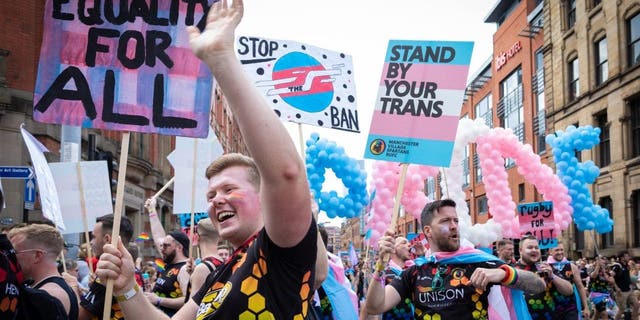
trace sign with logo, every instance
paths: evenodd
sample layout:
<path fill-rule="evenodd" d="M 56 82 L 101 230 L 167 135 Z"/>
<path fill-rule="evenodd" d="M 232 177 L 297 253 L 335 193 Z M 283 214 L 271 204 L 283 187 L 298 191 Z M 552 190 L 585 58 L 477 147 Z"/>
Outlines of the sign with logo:
<path fill-rule="evenodd" d="M 520 231 L 521 235 L 531 234 L 537 238 L 541 249 L 552 248 L 557 244 L 557 237 L 553 211 L 553 202 L 549 201 L 539 202 L 520 204 L 517 207 L 520 226 Z"/>
<path fill-rule="evenodd" d="M 0 169 L 0 178 L 11 179 L 29 179 L 33 178 L 34 174 L 32 167 L 23 166 L 19 166 L 15 167 L 11 166 L 2 166 Z"/>
<path fill-rule="evenodd" d="M 236 42 L 237 51 L 246 72 L 250 76 L 281 120 L 353 132 L 360 132 L 356 102 L 356 95 L 352 61 L 351 56 L 341 52 L 336 52 L 293 41 L 277 40 L 254 37 L 240 36 Z"/>
<path fill-rule="evenodd" d="M 446 167 L 450 165 L 467 77 L 474 42 L 390 40 L 386 56 L 364 157 L 370 159 Z"/>
<path fill-rule="evenodd" d="M 36 195 L 36 181 L 34 177 L 33 177 L 26 180 L 25 181 L 24 202 L 24 208 L 28 210 L 33 210 L 34 208 L 35 201 Z"/>

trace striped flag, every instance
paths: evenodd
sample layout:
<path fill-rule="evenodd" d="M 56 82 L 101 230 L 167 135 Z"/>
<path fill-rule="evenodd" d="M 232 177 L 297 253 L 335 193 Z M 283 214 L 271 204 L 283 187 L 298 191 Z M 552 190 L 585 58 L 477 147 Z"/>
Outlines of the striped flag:
<path fill-rule="evenodd" d="M 349 248 L 349 257 L 351 265 L 354 266 L 358 264 L 358 258 L 357 254 L 353 245 L 353 243 L 350 243 Z"/>

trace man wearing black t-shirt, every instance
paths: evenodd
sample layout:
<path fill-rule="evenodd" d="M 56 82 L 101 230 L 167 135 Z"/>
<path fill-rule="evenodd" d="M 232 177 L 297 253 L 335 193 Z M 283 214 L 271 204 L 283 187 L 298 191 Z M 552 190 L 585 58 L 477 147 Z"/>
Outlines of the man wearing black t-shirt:
<path fill-rule="evenodd" d="M 556 306 L 553 296 L 559 294 L 565 296 L 573 296 L 573 289 L 570 282 L 554 274 L 551 266 L 545 262 L 541 262 L 541 254 L 538 241 L 534 236 L 525 236 L 520 242 L 520 259 L 516 262 L 515 267 L 521 270 L 525 270 L 537 273 L 545 282 L 545 291 L 538 293 L 525 293 L 525 297 L 530 314 L 533 320 L 540 319 L 550 320 L 553 319 L 564 319 L 565 314 L 561 314 L 556 312 Z"/>
<path fill-rule="evenodd" d="M 194 25 L 188 28 L 191 47 L 195 54 L 209 66 L 237 122 L 249 152 L 253 158 L 237 154 L 226 154 L 215 161 L 207 169 L 206 175 L 209 181 L 207 196 L 210 206 L 208 213 L 223 239 L 229 241 L 235 249 L 226 263 L 208 277 L 201 289 L 175 314 L 174 319 L 306 319 L 311 308 L 310 300 L 315 289 L 316 256 L 321 256 L 318 262 L 323 263 L 326 271 L 326 253 L 319 253 L 316 226 L 310 208 L 311 201 L 305 167 L 286 129 L 261 95 L 247 79 L 234 50 L 234 31 L 243 16 L 243 1 L 235 0 L 230 4 L 226 1 L 217 1 L 209 10 L 205 30 L 201 33 Z M 168 319 L 165 315 L 156 310 L 139 292 L 133 281 L 133 262 L 122 244 L 104 246 L 105 253 L 99 261 L 97 275 L 114 280 L 114 294 L 120 297 L 120 305 L 126 317 L 133 319 Z"/>
<path fill-rule="evenodd" d="M 104 282 L 97 278 L 94 282 L 89 285 L 89 291 L 80 297 L 79 320 L 93 319 L 100 319 L 103 313 L 106 289 L 106 279 Z M 91 243 L 91 247 L 96 257 L 100 257 L 103 252 L 103 247 L 105 243 L 111 243 L 111 238 L 114 219 L 113 214 L 108 214 L 97 218 L 94 228 Z M 133 227 L 130 220 L 126 216 L 122 216 L 120 227 L 119 235 L 124 243 L 128 243 L 133 235 Z M 120 320 L 124 318 L 117 301 L 112 298 L 111 316 L 110 320 Z"/>
<path fill-rule="evenodd" d="M 631 281 L 628 263 L 630 259 L 629 253 L 627 251 L 623 251 L 618 254 L 619 259 L 618 263 L 613 264 L 611 268 L 615 282 L 619 290 L 614 297 L 619 310 L 616 315 L 616 319 L 620 319 L 627 307 L 630 306 L 632 311 L 632 319 L 637 319 L 639 304 L 631 288 Z"/>
<path fill-rule="evenodd" d="M 461 248 L 458 227 L 458 219 L 453 200 L 446 199 L 435 201 L 425 207 L 421 215 L 421 221 L 424 233 L 434 254 L 427 259 L 427 263 L 410 267 L 403 271 L 400 277 L 387 286 L 381 284 L 384 267 L 394 246 L 392 232 L 388 231 L 379 241 L 379 258 L 376 265 L 376 271 L 370 284 L 366 302 L 367 311 L 371 314 L 378 314 L 389 310 L 405 299 L 410 298 L 415 308 L 414 317 L 419 319 L 438 317 L 442 319 L 487 319 L 489 310 L 489 287 L 496 283 L 534 293 L 543 292 L 545 283 L 533 273 L 517 270 L 505 264 L 496 257 L 471 248 Z M 519 301 L 521 308 L 527 308 Z"/>

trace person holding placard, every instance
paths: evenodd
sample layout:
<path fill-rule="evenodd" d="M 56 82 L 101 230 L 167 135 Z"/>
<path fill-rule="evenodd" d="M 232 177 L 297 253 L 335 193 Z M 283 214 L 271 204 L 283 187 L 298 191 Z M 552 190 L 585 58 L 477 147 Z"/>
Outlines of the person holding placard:
<path fill-rule="evenodd" d="M 229 241 L 236 248 L 225 265 L 209 276 L 199 292 L 177 312 L 173 319 L 237 319 L 247 315 L 257 318 L 289 319 L 306 318 L 311 307 L 310 302 L 314 287 L 318 245 L 316 224 L 309 208 L 310 201 L 309 188 L 304 165 L 288 132 L 260 94 L 247 79 L 234 51 L 234 31 L 243 16 L 243 0 L 236 0 L 229 4 L 227 0 L 214 3 L 208 14 L 206 27 L 202 33 L 194 26 L 188 29 L 193 52 L 208 65 L 222 90 L 239 127 L 252 158 L 238 154 L 228 154 L 219 158 L 208 167 L 206 175 L 209 181 L 207 197 L 210 204 L 209 216 L 218 230 L 222 239 Z M 114 292 L 126 317 L 132 319 L 167 319 L 166 315 L 156 310 L 142 295 L 133 280 L 133 262 L 120 241 L 104 246 L 105 253 L 99 260 L 97 273 L 101 278 L 114 280 Z M 326 257 L 317 261 L 324 261 L 326 269 Z"/>
<path fill-rule="evenodd" d="M 374 314 L 386 312 L 405 299 L 411 299 L 414 306 L 414 318 L 471 319 L 485 318 L 499 306 L 496 302 L 497 296 L 489 297 L 490 286 L 500 285 L 533 293 L 544 292 L 544 282 L 532 272 L 517 270 L 501 261 L 496 257 L 470 247 L 461 247 L 455 201 L 448 199 L 434 201 L 427 205 L 421 213 L 422 229 L 430 246 L 432 254 L 427 258 L 425 263 L 417 264 L 404 270 L 399 277 L 395 279 L 388 285 L 384 285 L 384 270 L 389 256 L 394 250 L 395 243 L 392 231 L 387 231 L 385 235 L 379 239 L 379 257 L 369 287 L 366 302 L 367 313 Z M 507 306 L 502 299 L 503 309 L 495 312 L 508 313 L 515 316 L 527 311 L 521 292 L 512 292 L 512 305 Z M 496 294 L 501 294 L 499 288 Z"/>

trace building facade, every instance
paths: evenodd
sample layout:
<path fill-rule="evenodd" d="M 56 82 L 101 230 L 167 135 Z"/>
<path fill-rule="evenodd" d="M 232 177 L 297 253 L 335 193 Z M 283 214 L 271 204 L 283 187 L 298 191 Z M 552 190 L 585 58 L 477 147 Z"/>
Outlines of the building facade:
<path fill-rule="evenodd" d="M 594 202 L 607 209 L 614 221 L 613 232 L 598 234 L 594 231 L 580 231 L 573 227 L 567 236 L 574 241 L 568 241 L 579 256 L 592 256 L 596 254 L 613 255 L 627 248 L 634 257 L 640 255 L 640 1 L 624 0 L 615 1 L 577 0 L 560 1 L 545 1 L 544 53 L 547 119 L 551 132 L 565 129 L 568 125 L 583 126 L 589 125 L 601 128 L 600 143 L 595 148 L 577 153 L 582 161 L 593 160 L 600 169 L 600 175 L 590 189 Z"/>

